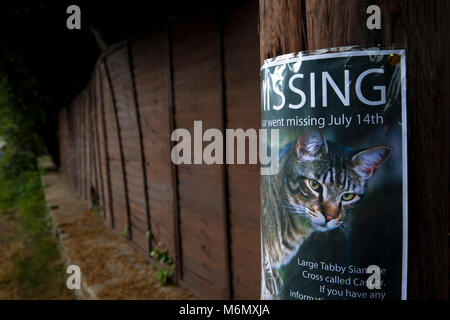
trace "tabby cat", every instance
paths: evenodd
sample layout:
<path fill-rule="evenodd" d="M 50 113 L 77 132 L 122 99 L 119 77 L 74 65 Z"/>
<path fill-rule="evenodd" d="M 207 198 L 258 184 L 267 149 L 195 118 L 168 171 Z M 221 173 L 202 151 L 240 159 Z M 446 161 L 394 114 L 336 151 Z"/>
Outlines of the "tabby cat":
<path fill-rule="evenodd" d="M 322 132 L 314 128 L 306 130 L 298 136 L 296 140 L 282 149 L 280 153 L 280 166 L 277 175 L 263 177 L 262 191 L 262 252 L 263 256 L 262 277 L 262 299 L 277 299 L 283 286 L 283 282 L 278 272 L 280 267 L 288 263 L 295 255 L 306 237 L 315 231 L 323 232 L 340 227 L 346 217 L 358 206 L 359 201 L 363 198 L 368 180 L 387 158 L 391 152 L 391 146 L 380 146 L 358 151 L 326 140 Z"/>

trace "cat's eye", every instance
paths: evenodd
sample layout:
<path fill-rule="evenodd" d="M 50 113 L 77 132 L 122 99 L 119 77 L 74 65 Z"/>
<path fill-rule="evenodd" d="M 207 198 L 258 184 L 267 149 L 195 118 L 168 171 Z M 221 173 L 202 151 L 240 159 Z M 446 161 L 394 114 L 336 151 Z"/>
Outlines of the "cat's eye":
<path fill-rule="evenodd" d="M 342 200 L 345 201 L 349 201 L 353 200 L 356 196 L 356 193 L 344 193 L 342 196 Z"/>
<path fill-rule="evenodd" d="M 317 180 L 309 179 L 308 178 L 307 182 L 310 188 L 314 191 L 319 191 L 321 187 L 320 183 Z"/>

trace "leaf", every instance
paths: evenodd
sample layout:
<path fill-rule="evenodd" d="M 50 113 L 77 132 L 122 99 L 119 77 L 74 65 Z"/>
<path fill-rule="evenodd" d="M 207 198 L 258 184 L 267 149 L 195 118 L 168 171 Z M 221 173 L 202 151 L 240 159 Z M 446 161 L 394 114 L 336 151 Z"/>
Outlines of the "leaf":
<path fill-rule="evenodd" d="M 166 284 L 168 275 L 168 270 L 166 269 L 160 269 L 158 273 L 158 279 L 161 286 L 164 286 Z"/>
<path fill-rule="evenodd" d="M 168 276 L 171 276 L 173 273 L 175 267 L 174 263 L 169 269 Z"/>

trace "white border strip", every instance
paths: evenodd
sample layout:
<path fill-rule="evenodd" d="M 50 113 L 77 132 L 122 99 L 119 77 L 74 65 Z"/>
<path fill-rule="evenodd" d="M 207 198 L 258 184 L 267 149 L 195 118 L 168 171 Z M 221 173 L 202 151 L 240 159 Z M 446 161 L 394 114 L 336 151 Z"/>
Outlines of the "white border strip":
<path fill-rule="evenodd" d="M 402 97 L 401 95 L 402 103 L 402 154 L 403 196 L 403 240 L 402 273 L 402 300 L 407 300 L 407 280 L 408 258 L 408 177 L 407 144 L 407 118 L 406 101 L 407 97 L 406 76 L 406 54 L 405 50 L 401 50 L 399 54 L 401 57 L 401 87 Z"/>

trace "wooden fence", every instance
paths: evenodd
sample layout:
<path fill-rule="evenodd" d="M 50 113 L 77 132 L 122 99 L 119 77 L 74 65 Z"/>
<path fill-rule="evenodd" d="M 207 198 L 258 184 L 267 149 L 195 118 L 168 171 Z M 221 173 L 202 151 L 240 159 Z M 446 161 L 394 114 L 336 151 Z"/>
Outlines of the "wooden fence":
<path fill-rule="evenodd" d="M 123 43 L 103 54 L 96 66 L 89 85 L 73 102 L 59 113 L 59 129 L 61 168 L 84 199 L 91 202 L 98 197 L 104 219 L 116 232 L 124 234 L 146 255 L 158 242 L 166 247 L 176 262 L 176 281 L 201 297 L 210 298 L 259 298 L 260 253 L 259 247 L 259 168 L 254 165 L 187 165 L 173 166 L 170 157 L 171 148 L 170 135 L 175 128 L 186 128 L 192 132 L 194 120 L 203 120 L 203 128 L 258 128 L 260 124 L 259 71 L 259 39 L 257 31 L 257 2 L 249 1 L 224 13 L 206 12 L 181 18 L 144 36 Z M 150 230 L 152 235 L 150 242 L 146 236 Z"/>

